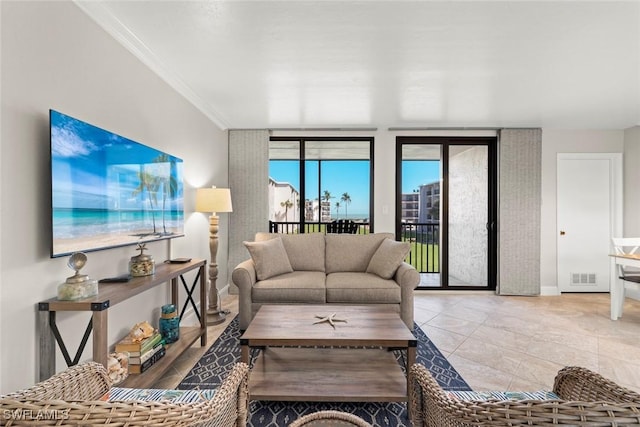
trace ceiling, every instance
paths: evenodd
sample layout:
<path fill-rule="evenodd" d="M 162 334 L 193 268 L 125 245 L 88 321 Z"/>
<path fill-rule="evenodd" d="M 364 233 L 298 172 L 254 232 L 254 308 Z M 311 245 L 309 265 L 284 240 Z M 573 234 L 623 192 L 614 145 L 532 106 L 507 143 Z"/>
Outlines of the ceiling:
<path fill-rule="evenodd" d="M 310 1 L 108 1 L 75 1 L 78 6 L 222 128 L 236 128 L 539 127 L 575 129 L 623 129 L 640 124 L 640 1 L 529 1 Z"/>

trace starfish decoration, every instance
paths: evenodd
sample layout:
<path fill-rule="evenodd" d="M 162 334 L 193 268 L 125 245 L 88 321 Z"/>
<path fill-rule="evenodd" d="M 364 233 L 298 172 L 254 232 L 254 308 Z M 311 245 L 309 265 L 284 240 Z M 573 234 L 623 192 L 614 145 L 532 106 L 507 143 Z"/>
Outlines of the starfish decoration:
<path fill-rule="evenodd" d="M 347 323 L 347 319 L 343 319 L 335 318 L 336 314 L 337 313 L 333 313 L 327 316 L 321 315 L 316 315 L 315 317 L 321 320 L 314 321 L 313 324 L 323 323 L 324 322 L 328 322 L 335 330 L 335 326 L 334 322 L 342 322 Z"/>

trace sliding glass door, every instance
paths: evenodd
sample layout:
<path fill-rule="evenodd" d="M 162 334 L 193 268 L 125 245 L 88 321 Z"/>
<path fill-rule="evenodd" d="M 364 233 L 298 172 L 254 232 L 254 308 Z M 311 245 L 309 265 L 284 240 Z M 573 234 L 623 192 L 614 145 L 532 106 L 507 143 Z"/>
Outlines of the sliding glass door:
<path fill-rule="evenodd" d="M 496 138 L 460 138 L 398 137 L 397 142 L 396 232 L 398 239 L 411 242 L 411 251 L 408 261 L 416 267 L 421 275 L 421 288 L 495 289 L 496 265 Z"/>

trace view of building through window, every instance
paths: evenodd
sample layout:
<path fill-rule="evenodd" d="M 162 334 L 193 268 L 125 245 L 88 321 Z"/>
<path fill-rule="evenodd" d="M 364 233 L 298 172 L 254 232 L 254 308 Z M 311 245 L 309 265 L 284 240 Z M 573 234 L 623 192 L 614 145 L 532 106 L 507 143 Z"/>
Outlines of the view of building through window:
<path fill-rule="evenodd" d="M 405 160 L 402 164 L 402 195 L 401 199 L 402 207 L 402 222 L 409 223 L 429 223 L 438 222 L 440 218 L 440 160 Z"/>

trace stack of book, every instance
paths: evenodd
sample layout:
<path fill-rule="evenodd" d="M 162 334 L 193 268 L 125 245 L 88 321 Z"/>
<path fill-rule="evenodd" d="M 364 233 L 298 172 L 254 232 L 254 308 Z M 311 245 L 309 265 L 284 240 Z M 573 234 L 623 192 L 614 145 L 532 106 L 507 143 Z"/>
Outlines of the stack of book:
<path fill-rule="evenodd" d="M 138 374 L 144 372 L 165 355 L 165 343 L 161 333 L 157 332 L 151 336 L 139 342 L 134 342 L 130 336 L 126 337 L 115 345 L 115 352 L 129 352 L 129 360 L 128 362 L 130 374 Z"/>

